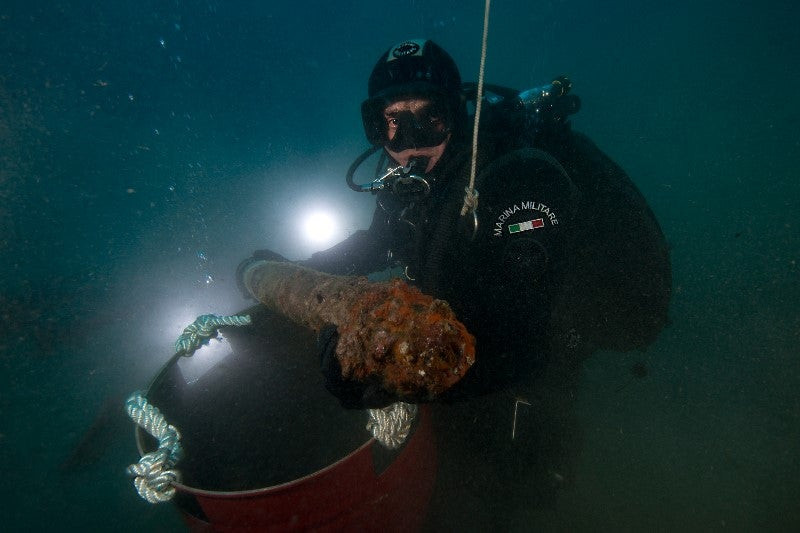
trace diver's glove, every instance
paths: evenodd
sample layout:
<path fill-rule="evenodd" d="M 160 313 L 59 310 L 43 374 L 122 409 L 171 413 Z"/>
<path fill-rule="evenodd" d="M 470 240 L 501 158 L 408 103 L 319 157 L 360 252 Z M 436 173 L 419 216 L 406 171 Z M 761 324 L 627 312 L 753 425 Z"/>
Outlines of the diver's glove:
<path fill-rule="evenodd" d="M 331 323 L 321 328 L 318 338 L 318 348 L 320 353 L 321 371 L 325 380 L 325 385 L 328 391 L 339 399 L 342 406 L 349 409 L 360 409 L 385 407 L 397 401 L 394 397 L 377 384 L 363 383 L 347 379 L 342 376 L 342 370 L 335 353 L 339 337 L 337 327 Z"/>
<path fill-rule="evenodd" d="M 250 265 L 256 262 L 263 261 L 289 262 L 288 259 L 277 253 L 267 249 L 255 250 L 251 256 L 241 261 L 237 267 L 236 274 L 236 280 L 237 286 L 245 299 L 255 299 L 250 293 L 244 283 L 244 273 Z"/>

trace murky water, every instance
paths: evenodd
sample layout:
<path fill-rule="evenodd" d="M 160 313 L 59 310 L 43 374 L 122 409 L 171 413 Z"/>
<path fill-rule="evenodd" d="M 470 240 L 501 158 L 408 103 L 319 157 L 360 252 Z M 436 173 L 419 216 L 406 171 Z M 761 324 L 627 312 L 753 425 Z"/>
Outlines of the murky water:
<path fill-rule="evenodd" d="M 173 340 L 198 314 L 236 312 L 247 305 L 234 284 L 235 265 L 254 249 L 268 247 L 292 258 L 304 257 L 369 224 L 373 198 L 348 191 L 343 173 L 365 145 L 358 113 L 368 74 L 380 52 L 401 38 L 427 36 L 452 52 L 466 80 L 477 77 L 483 6 L 449 2 L 298 3 L 294 2 L 11 2 L 0 6 L 0 305 L 4 333 L 0 341 L 0 456 L 4 480 L 0 490 L 7 530 L 82 530 L 176 531 L 185 527 L 173 506 L 144 504 L 123 470 L 137 458 L 133 429 L 121 407 L 127 393 L 145 386 L 170 356 Z M 799 9 L 792 3 L 569 3 L 496 2 L 493 6 L 486 74 L 489 81 L 518 88 L 537 86 L 560 74 L 569 74 L 584 106 L 573 122 L 627 170 L 657 214 L 671 247 L 675 283 L 670 325 L 645 353 L 597 353 L 585 364 L 572 411 L 578 426 L 569 443 L 575 452 L 571 476 L 551 471 L 558 495 L 545 506 L 535 498 L 541 477 L 524 484 L 500 529 L 579 531 L 795 531 L 800 529 L 800 410 L 798 228 L 800 150 L 796 21 Z M 326 212 L 326 243 L 305 222 Z M 474 526 L 490 513 L 476 504 Z M 633 376 L 631 366 L 644 364 L 647 375 Z M 434 508 L 452 512 L 444 495 Z M 459 523 L 444 515 L 439 523 Z"/>

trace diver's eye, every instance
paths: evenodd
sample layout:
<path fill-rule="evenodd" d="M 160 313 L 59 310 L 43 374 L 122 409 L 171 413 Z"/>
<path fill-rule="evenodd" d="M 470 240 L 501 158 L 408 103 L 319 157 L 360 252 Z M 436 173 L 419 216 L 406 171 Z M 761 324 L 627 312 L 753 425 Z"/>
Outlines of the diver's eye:
<path fill-rule="evenodd" d="M 391 128 L 395 128 L 398 126 L 399 122 L 397 118 L 393 117 L 389 117 L 388 119 L 387 117 L 387 125 Z"/>
<path fill-rule="evenodd" d="M 445 129 L 445 124 L 443 118 L 439 116 L 431 116 L 429 119 L 429 124 L 431 128 L 437 131 L 441 131 Z"/>

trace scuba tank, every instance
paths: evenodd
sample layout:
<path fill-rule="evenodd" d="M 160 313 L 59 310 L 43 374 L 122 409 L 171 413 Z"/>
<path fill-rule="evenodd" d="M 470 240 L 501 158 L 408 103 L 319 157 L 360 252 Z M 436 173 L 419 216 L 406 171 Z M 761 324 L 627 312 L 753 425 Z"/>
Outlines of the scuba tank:
<path fill-rule="evenodd" d="M 565 76 L 559 76 L 548 84 L 520 91 L 501 86 L 488 84 L 484 85 L 483 110 L 481 117 L 481 135 L 493 137 L 501 153 L 521 148 L 536 147 L 545 139 L 560 135 L 566 128 L 568 117 L 580 111 L 580 100 L 578 96 L 570 93 L 572 86 L 571 81 Z M 462 88 L 467 102 L 472 106 L 469 117 L 474 117 L 474 107 L 477 95 L 477 83 L 465 83 Z"/>
<path fill-rule="evenodd" d="M 580 100 L 578 96 L 570 94 L 572 86 L 571 81 L 565 76 L 559 76 L 549 84 L 520 92 L 514 101 L 515 108 L 523 114 L 526 124 L 526 130 L 541 133 L 544 128 L 564 124 L 569 116 L 576 113 L 580 110 Z"/>

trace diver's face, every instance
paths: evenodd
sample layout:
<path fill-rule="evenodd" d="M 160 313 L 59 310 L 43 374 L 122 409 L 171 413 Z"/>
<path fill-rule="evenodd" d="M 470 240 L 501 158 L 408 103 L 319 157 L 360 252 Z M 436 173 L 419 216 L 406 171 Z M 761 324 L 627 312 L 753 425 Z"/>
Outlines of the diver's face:
<path fill-rule="evenodd" d="M 383 109 L 383 113 L 386 123 L 388 142 L 385 147 L 388 154 L 399 164 L 406 166 L 410 158 L 420 156 L 430 158 L 425 173 L 430 172 L 441 157 L 451 136 L 442 113 L 437 111 L 428 98 L 410 98 L 393 102 Z"/>

